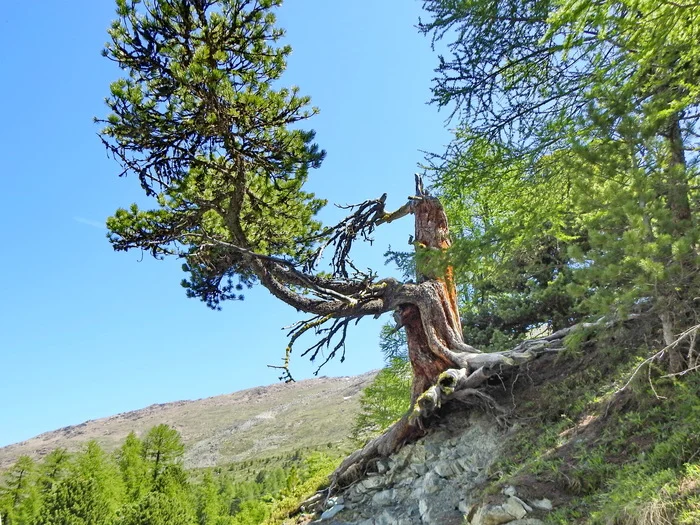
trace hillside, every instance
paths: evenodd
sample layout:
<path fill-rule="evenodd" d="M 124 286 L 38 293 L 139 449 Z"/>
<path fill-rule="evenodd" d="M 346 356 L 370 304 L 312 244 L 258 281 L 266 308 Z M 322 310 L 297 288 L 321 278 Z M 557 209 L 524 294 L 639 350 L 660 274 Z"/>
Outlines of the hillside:
<path fill-rule="evenodd" d="M 568 339 L 565 351 L 547 354 L 515 371 L 505 373 L 482 389 L 500 405 L 499 411 L 475 398 L 447 403 L 434 418 L 426 422 L 426 436 L 375 462 L 358 479 L 325 503 L 329 525 L 391 524 L 464 525 L 539 525 L 550 524 L 567 525 L 698 525 L 700 516 L 700 375 L 691 372 L 671 377 L 655 363 L 639 366 L 664 345 L 650 319 L 637 319 L 611 328 L 582 330 Z"/>
<path fill-rule="evenodd" d="M 178 430 L 186 446 L 185 465 L 189 468 L 203 467 L 277 454 L 339 442 L 347 439 L 359 408 L 359 392 L 369 384 L 375 373 L 370 372 L 359 376 L 335 378 L 324 377 L 287 384 L 281 383 L 198 400 L 170 402 L 58 429 L 0 449 L 0 469 L 8 468 L 21 454 L 40 458 L 56 448 L 64 447 L 70 451 L 76 450 L 89 440 L 95 440 L 107 451 L 115 449 L 132 430 L 140 435 L 155 425 L 167 424 Z"/>

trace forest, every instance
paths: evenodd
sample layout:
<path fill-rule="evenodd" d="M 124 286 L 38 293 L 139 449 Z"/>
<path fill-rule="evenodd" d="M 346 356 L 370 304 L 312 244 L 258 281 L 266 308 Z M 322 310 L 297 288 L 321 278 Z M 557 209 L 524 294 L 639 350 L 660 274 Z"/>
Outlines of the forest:
<path fill-rule="evenodd" d="M 610 358 L 629 381 L 644 375 L 656 400 L 671 399 L 680 419 L 664 419 L 657 437 L 673 435 L 683 443 L 673 453 L 661 452 L 657 471 L 634 471 L 635 476 L 678 473 L 697 464 L 700 444 L 695 436 L 700 298 L 700 177 L 700 7 L 690 0 L 425 0 L 417 29 L 437 51 L 431 103 L 448 113 L 452 139 L 446 150 L 425 154 L 413 194 L 399 210 L 385 210 L 386 195 L 347 207 L 348 217 L 328 226 L 316 219 L 326 200 L 306 191 L 305 184 L 326 157 L 310 126 L 317 111 L 297 87 L 285 87 L 283 74 L 291 47 L 280 43 L 285 32 L 274 24 L 279 0 L 120 0 L 104 53 L 124 74 L 109 87 L 107 116 L 98 118 L 101 141 L 124 175 L 136 177 L 153 207 L 126 206 L 108 218 L 109 240 L 116 251 L 140 250 L 158 259 L 175 257 L 183 263 L 185 293 L 214 309 L 241 299 L 248 288 L 259 285 L 306 317 L 293 326 L 280 371 L 282 380 L 293 381 L 292 358 L 344 359 L 346 334 L 364 317 L 394 314 L 379 343 L 389 364 L 366 394 L 356 436 L 364 447 L 346 459 L 331 476 L 330 491 L 354 482 L 375 458 L 391 454 L 423 431 L 423 421 L 461 388 L 494 408 L 493 399 L 485 391 L 491 382 L 549 352 L 580 356 L 592 331 L 635 322 L 646 338 L 633 351 Z M 254 514 L 260 503 L 292 490 L 291 471 L 277 471 L 253 483 L 218 487 L 209 475 L 191 485 L 175 460 L 180 451 L 153 449 L 151 433 L 141 441 L 132 436 L 113 459 L 92 446 L 64 463 L 59 451 L 37 465 L 15 465 L 2 490 L 6 523 L 33 523 L 22 515 L 40 516 L 38 523 L 68 523 L 61 513 L 103 512 L 102 522 L 83 517 L 69 523 L 180 523 L 249 523 L 235 513 L 210 521 L 210 506 Z M 354 266 L 352 247 L 371 238 L 376 228 L 411 215 L 416 225 L 412 251 L 388 251 L 385 256 L 405 277 L 400 280 Z M 602 375 L 590 362 L 590 388 L 622 378 Z M 294 344 L 306 333 L 316 333 L 316 343 L 300 351 Z M 560 415 L 573 400 L 562 396 Z M 76 474 L 86 468 L 96 469 L 89 477 Z M 697 494 L 688 507 L 697 513 Z M 87 505 L 82 497 L 104 498 Z"/>
<path fill-rule="evenodd" d="M 97 442 L 91 441 L 75 454 L 57 448 L 38 462 L 27 456 L 20 457 L 14 465 L 4 473 L 0 493 L 0 518 L 5 525 L 123 524 L 130 525 L 258 525 L 275 515 L 280 516 L 293 510 L 301 497 L 317 488 L 337 461 L 323 452 L 296 452 L 287 456 L 189 472 L 182 467 L 184 447 L 180 435 L 172 427 L 162 424 L 151 429 L 140 439 L 132 432 L 114 453 L 106 453 Z"/>

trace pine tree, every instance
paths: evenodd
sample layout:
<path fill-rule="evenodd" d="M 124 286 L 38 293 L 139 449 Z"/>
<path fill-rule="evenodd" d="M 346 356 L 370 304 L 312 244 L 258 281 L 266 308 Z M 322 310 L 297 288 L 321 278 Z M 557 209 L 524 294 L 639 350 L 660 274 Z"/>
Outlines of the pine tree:
<path fill-rule="evenodd" d="M 40 473 L 38 481 L 39 489 L 43 495 L 50 493 L 54 487 L 65 475 L 70 462 L 70 455 L 65 448 L 58 448 L 50 452 L 42 461 L 40 467 Z"/>
<path fill-rule="evenodd" d="M 125 525 L 198 525 L 186 493 L 167 493 L 156 491 L 152 491 L 143 495 L 141 499 L 134 505 L 125 510 L 121 523 Z"/>
<path fill-rule="evenodd" d="M 184 453 L 184 445 L 178 432 L 174 429 L 164 424 L 160 424 L 150 429 L 143 439 L 143 453 L 150 476 L 151 482 L 154 486 L 158 482 L 162 475 L 170 469 L 176 468 L 181 466 L 182 457 Z"/>
<path fill-rule="evenodd" d="M 198 525 L 215 525 L 219 524 L 222 516 L 225 516 L 225 509 L 220 497 L 218 487 L 210 471 L 207 471 L 204 476 L 200 484 L 196 487 L 197 513 L 197 521 Z"/>

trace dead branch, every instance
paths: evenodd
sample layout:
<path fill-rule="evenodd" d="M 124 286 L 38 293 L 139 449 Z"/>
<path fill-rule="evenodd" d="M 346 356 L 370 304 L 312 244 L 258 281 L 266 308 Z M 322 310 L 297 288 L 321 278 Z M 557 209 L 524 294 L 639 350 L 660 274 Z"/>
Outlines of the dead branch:
<path fill-rule="evenodd" d="M 353 244 L 358 238 L 371 244 L 374 240 L 371 236 L 377 226 L 382 224 L 391 222 L 412 212 L 412 202 L 410 201 L 394 212 L 389 213 L 385 212 L 386 192 L 378 199 L 368 200 L 358 204 L 337 206 L 342 209 L 352 210 L 352 213 L 333 226 L 325 228 L 321 233 L 307 240 L 319 242 L 319 246 L 306 259 L 304 263 L 304 273 L 311 273 L 319 263 L 328 247 L 334 247 L 331 263 L 334 276 L 350 279 L 349 266 L 355 277 L 358 272 L 352 264 L 349 255 Z"/>
<path fill-rule="evenodd" d="M 624 386 L 619 389 L 613 394 L 613 398 L 625 390 L 631 383 L 641 369 L 645 366 L 650 366 L 655 361 L 662 359 L 667 352 L 677 347 L 686 339 L 691 339 L 692 343 L 700 330 L 700 324 L 691 327 L 683 332 L 672 342 L 660 350 L 637 365 L 628 379 Z M 693 366 L 679 372 L 663 375 L 662 378 L 668 378 L 680 376 L 699 368 L 698 366 Z M 653 389 L 653 384 L 651 384 L 651 378 L 648 378 Z M 659 398 L 658 394 L 654 394 Z"/>

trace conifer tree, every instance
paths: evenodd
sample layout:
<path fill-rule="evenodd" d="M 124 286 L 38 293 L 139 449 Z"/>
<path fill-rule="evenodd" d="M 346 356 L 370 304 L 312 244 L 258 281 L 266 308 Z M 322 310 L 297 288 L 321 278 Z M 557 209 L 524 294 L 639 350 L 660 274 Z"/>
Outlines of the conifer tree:
<path fill-rule="evenodd" d="M 115 250 L 144 250 L 157 258 L 172 257 L 182 260 L 187 293 L 218 309 L 224 301 L 242 299 L 241 290 L 259 283 L 275 297 L 309 316 L 292 327 L 281 370 L 281 379 L 293 381 L 289 365 L 295 341 L 310 330 L 321 336 L 304 354 L 315 360 L 328 350 L 319 368 L 337 355 L 343 361 L 347 329 L 365 317 L 391 313 L 405 331 L 412 370 L 411 411 L 361 453 L 342 465 L 335 480 L 357 462 L 378 454 L 389 454 L 420 430 L 420 420 L 441 404 L 434 396 L 451 395 L 455 383 L 462 388 L 482 386 L 490 376 L 536 357 L 535 350 L 485 353 L 464 341 L 455 278 L 447 253 L 451 244 L 447 217 L 439 200 L 429 194 L 417 176 L 414 195 L 394 212 L 386 210 L 387 195 L 348 207 L 348 216 L 335 225 L 324 226 L 314 217 L 325 202 L 303 188 L 310 172 L 321 164 L 325 153 L 314 143 L 314 132 L 306 128 L 308 120 L 316 111 L 296 87 L 285 87 L 282 78 L 290 48 L 280 43 L 284 31 L 276 27 L 274 10 L 282 0 L 117 0 L 117 20 L 113 23 L 105 53 L 125 74 L 111 85 L 101 137 L 105 146 L 121 165 L 121 175 L 136 175 L 152 207 L 144 210 L 135 204 L 119 210 L 108 220 L 109 238 Z M 415 223 L 416 271 L 413 282 L 403 282 L 358 269 L 352 262 L 352 249 L 357 241 L 369 240 L 377 227 L 412 214 Z M 152 462 L 154 482 L 160 478 L 160 458 Z"/>
<path fill-rule="evenodd" d="M 0 510 L 1 522 L 6 525 L 29 525 L 33 523 L 39 510 L 39 496 L 35 485 L 36 477 L 36 464 L 29 456 L 23 455 L 4 473 L 2 483 L 0 487 Z"/>
<path fill-rule="evenodd" d="M 65 477 L 56 483 L 50 492 L 45 496 L 41 514 L 37 522 L 40 525 L 111 525 L 116 516 L 117 510 L 123 502 L 123 487 L 116 467 L 96 442 L 90 441 L 80 453 L 73 457 Z"/>
<path fill-rule="evenodd" d="M 218 487 L 210 471 L 207 471 L 202 480 L 196 488 L 197 512 L 197 521 L 198 525 L 218 525 L 221 521 L 222 516 L 226 515 L 224 507 L 220 497 Z"/>
<path fill-rule="evenodd" d="M 178 432 L 174 429 L 165 424 L 161 424 L 154 427 L 144 436 L 143 443 L 143 455 L 146 461 L 152 484 L 155 484 L 164 472 L 169 468 L 181 466 L 181 462 L 184 451 L 184 445 Z"/>
<path fill-rule="evenodd" d="M 123 525 L 197 525 L 194 513 L 191 507 L 189 500 L 184 493 L 167 493 L 156 491 L 152 491 L 143 495 L 141 499 L 134 505 L 125 510 L 122 520 Z"/>
<path fill-rule="evenodd" d="M 129 501 L 138 501 L 143 494 L 147 491 L 151 481 L 148 476 L 148 468 L 145 457 L 144 445 L 134 432 L 130 432 L 125 441 L 116 453 L 116 460 L 124 485 L 126 495 Z"/>
<path fill-rule="evenodd" d="M 545 241 L 558 249 L 544 260 L 546 284 L 555 283 L 553 299 L 575 292 L 579 301 L 556 304 L 564 310 L 542 311 L 553 317 L 569 310 L 568 322 L 583 312 L 623 317 L 634 308 L 661 324 L 667 345 L 681 332 L 698 321 L 693 302 L 698 290 L 697 165 L 700 84 L 698 80 L 699 26 L 693 5 L 666 1 L 508 1 L 472 0 L 457 3 L 443 0 L 427 0 L 423 3 L 430 16 L 420 28 L 435 39 L 450 39 L 448 53 L 441 57 L 434 89 L 436 103 L 453 106 L 460 128 L 447 154 L 435 159 L 438 179 L 449 197 L 461 202 L 468 216 L 463 254 L 472 256 L 468 270 L 493 276 L 494 265 L 508 277 L 519 274 L 520 268 L 508 269 L 508 261 L 524 247 L 526 256 Z M 683 365 L 678 349 L 671 352 L 670 368 L 677 372 Z M 538 278 L 525 272 L 526 284 Z"/>
<path fill-rule="evenodd" d="M 38 484 L 40 492 L 45 495 L 51 492 L 56 484 L 65 476 L 70 460 L 70 455 L 65 448 L 58 448 L 50 452 L 42 461 L 39 470 L 39 475 Z"/>

